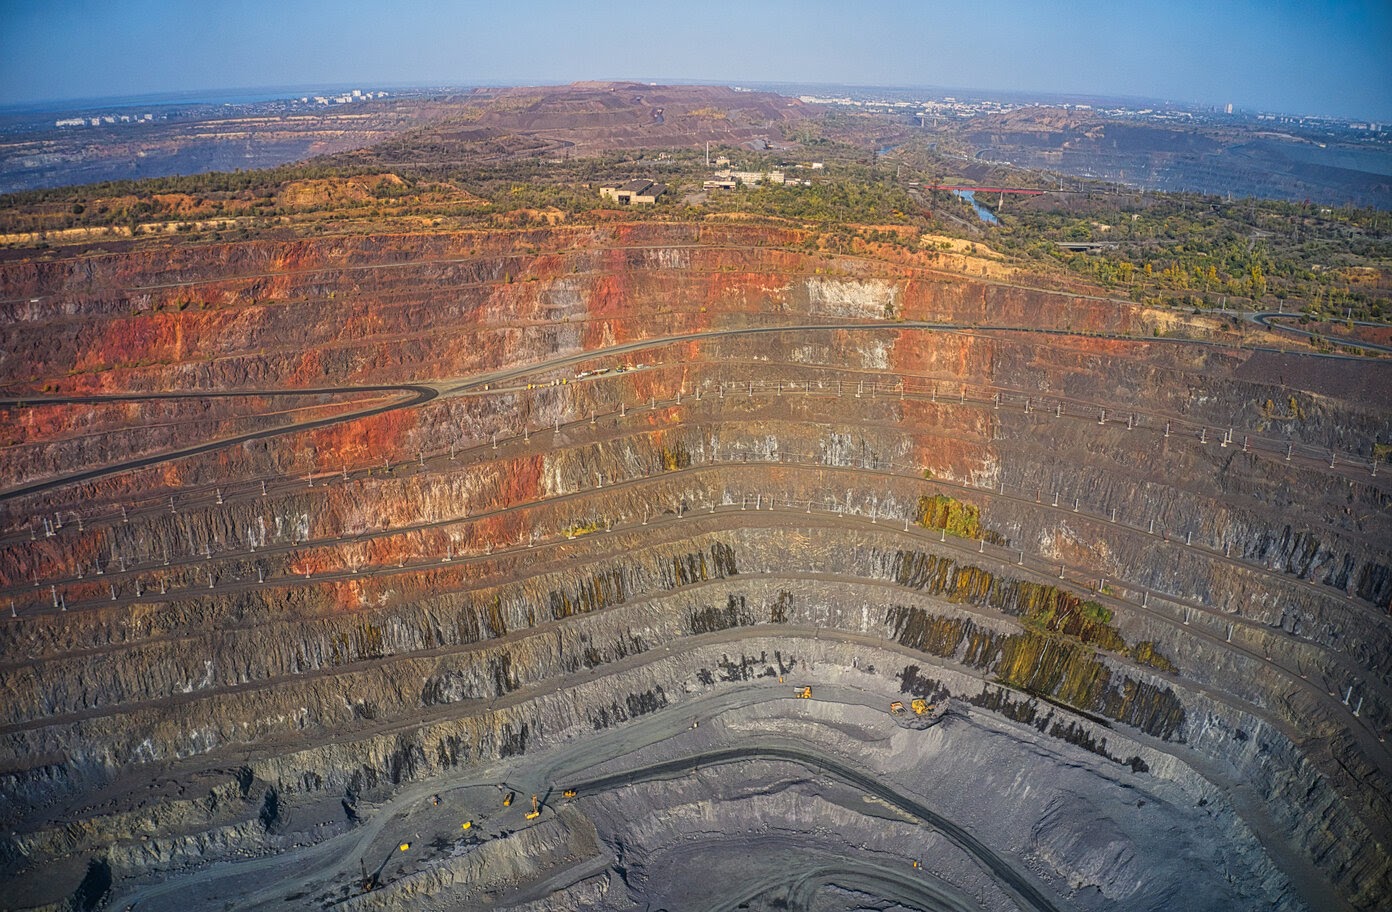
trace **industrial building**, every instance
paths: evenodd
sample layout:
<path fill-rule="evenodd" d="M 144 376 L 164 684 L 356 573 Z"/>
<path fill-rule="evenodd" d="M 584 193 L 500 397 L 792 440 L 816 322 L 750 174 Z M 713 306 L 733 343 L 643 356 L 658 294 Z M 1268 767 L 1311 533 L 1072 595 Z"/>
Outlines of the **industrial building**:
<path fill-rule="evenodd" d="M 638 178 L 630 180 L 620 185 L 604 185 L 599 188 L 600 197 L 613 200 L 622 205 L 636 205 L 653 204 L 666 190 L 665 185 L 650 180 Z"/>
<path fill-rule="evenodd" d="M 747 186 L 757 186 L 762 183 L 781 184 L 785 183 L 785 174 L 782 170 L 762 171 L 737 171 L 726 170 L 716 172 L 715 177 L 735 181 Z"/>

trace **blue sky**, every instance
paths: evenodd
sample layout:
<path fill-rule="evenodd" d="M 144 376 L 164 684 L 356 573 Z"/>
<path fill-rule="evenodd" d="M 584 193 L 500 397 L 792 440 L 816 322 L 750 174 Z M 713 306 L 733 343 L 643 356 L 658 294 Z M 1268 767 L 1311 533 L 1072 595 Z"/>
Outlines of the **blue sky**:
<path fill-rule="evenodd" d="M 0 104 L 84 97 L 286 85 L 385 85 L 493 82 L 537 84 L 615 78 L 698 80 L 725 83 L 768 81 L 969 87 L 984 89 L 1136 96 L 1297 113 L 1323 113 L 1392 121 L 1392 3 L 1387 0 L 1111 0 L 984 0 L 876 2 L 668 0 L 399 0 L 395 3 L 342 0 L 0 0 Z"/>

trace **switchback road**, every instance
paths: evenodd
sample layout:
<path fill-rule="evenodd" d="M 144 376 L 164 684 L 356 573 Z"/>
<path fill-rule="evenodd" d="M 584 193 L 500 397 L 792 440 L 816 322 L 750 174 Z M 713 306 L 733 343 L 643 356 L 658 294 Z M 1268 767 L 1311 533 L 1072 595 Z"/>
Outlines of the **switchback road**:
<path fill-rule="evenodd" d="M 588 361 L 677 344 L 741 336 L 817 332 L 898 332 L 905 331 L 987 333 L 1020 333 L 1135 341 L 1134 337 L 1118 333 L 1083 334 L 1072 330 L 1019 326 L 978 326 L 970 324 L 917 321 L 887 322 L 839 322 L 734 328 L 654 337 L 613 346 L 582 351 L 552 359 L 491 371 L 468 379 L 423 383 L 302 390 L 291 389 L 211 393 L 128 394 L 132 399 L 190 398 L 232 395 L 262 396 L 333 392 L 342 393 L 400 391 L 412 394 L 401 400 L 343 414 L 235 435 L 167 452 L 100 466 L 0 491 L 0 502 L 81 482 L 246 443 L 336 425 L 430 402 L 438 397 L 476 393 L 495 384 Z M 1227 342 L 1159 337 L 1143 340 L 1149 344 L 1198 345 L 1220 348 L 1232 348 Z M 1360 361 L 1365 359 L 1350 355 L 1327 354 L 1317 357 Z M 61 396 L 54 400 L 23 398 L 24 404 L 63 400 Z M 1275 347 L 1250 346 L 1248 350 L 1279 352 Z M 75 402 L 84 397 L 70 397 Z"/>

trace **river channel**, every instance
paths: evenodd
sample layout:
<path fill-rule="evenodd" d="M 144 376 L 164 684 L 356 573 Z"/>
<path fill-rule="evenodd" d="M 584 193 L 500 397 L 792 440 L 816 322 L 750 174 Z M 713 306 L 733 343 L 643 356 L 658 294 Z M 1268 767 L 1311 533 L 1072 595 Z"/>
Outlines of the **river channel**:
<path fill-rule="evenodd" d="M 974 191 L 968 190 L 957 190 L 952 193 L 969 204 L 981 220 L 989 224 L 998 225 L 999 221 L 995 214 L 975 201 L 974 195 Z"/>

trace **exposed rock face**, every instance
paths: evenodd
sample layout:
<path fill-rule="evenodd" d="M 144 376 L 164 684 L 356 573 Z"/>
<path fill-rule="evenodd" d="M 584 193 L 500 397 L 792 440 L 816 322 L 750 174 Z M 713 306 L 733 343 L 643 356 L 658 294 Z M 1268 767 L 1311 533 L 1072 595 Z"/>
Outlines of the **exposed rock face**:
<path fill-rule="evenodd" d="M 670 908 L 1167 909 L 1378 908 L 1389 893 L 1389 683 L 1392 522 L 1387 476 L 1367 458 L 1389 429 L 1386 366 L 1233 348 L 1217 329 L 1120 302 L 1033 287 L 998 264 L 946 254 L 806 254 L 799 232 L 731 226 L 646 224 L 485 235 L 427 235 L 173 248 L 2 267 L 4 381 L 26 403 L 6 405 L 0 572 L 14 616 L 0 619 L 0 866 L 15 907 L 258 907 L 602 909 Z M 917 699 L 952 707 L 931 727 L 897 724 L 888 706 Z M 139 398 L 177 389 L 199 398 Z"/>

